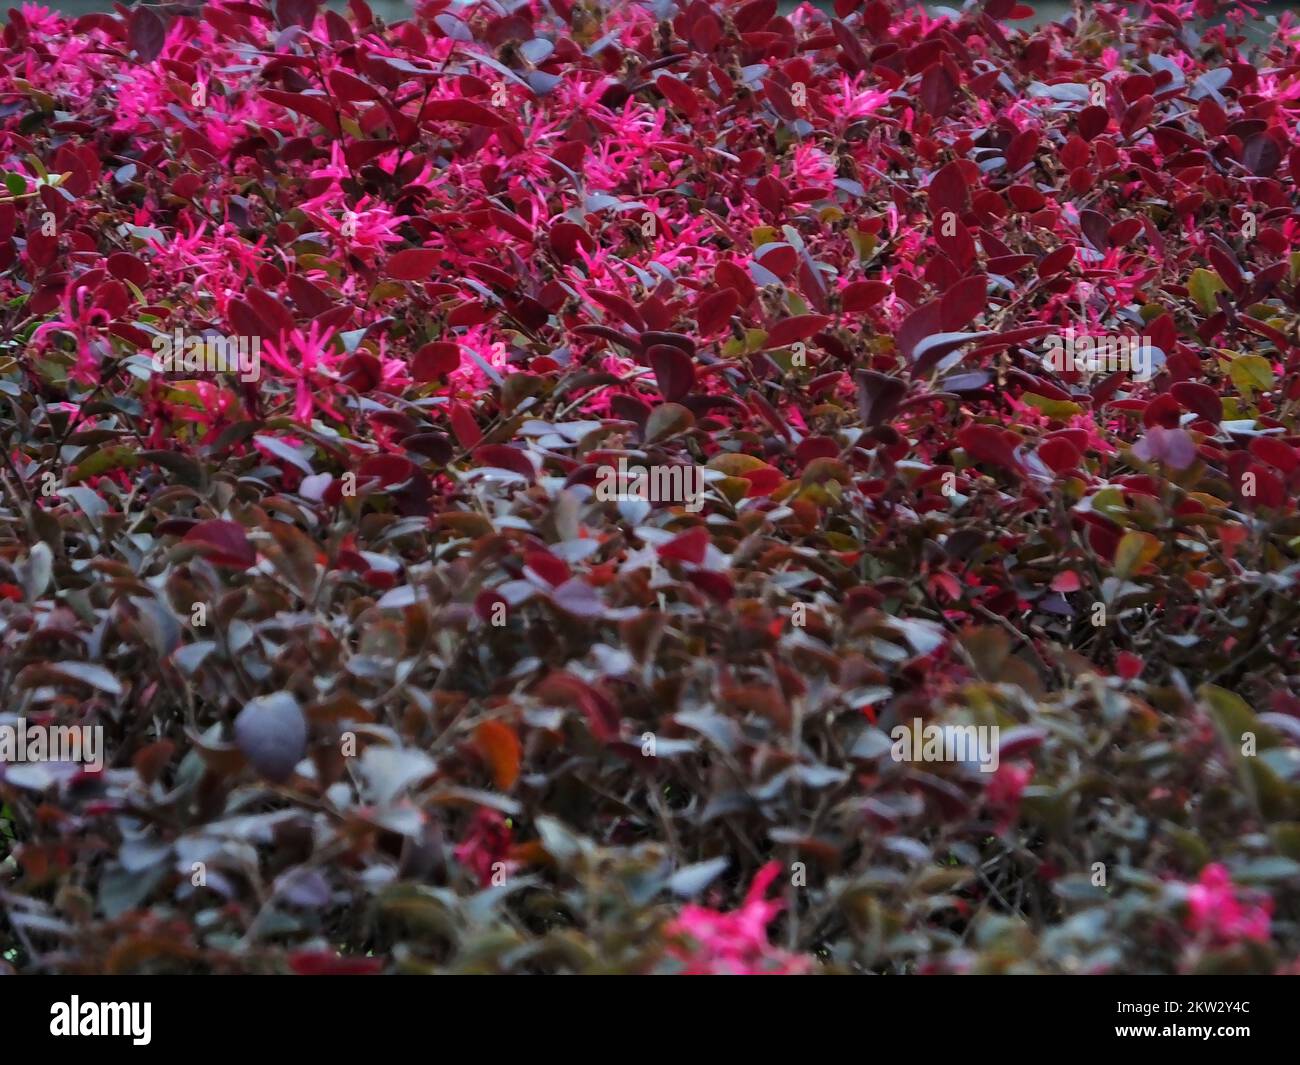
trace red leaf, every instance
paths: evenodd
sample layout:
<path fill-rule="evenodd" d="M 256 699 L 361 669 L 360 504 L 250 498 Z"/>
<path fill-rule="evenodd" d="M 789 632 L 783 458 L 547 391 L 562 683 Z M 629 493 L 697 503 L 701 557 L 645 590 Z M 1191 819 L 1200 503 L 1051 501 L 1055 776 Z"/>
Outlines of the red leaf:
<path fill-rule="evenodd" d="M 668 74 L 661 74 L 655 81 L 656 86 L 672 106 L 683 113 L 688 119 L 692 119 L 698 115 L 701 107 L 699 100 L 694 91 L 682 81 Z"/>
<path fill-rule="evenodd" d="M 747 497 L 752 498 L 768 495 L 784 482 L 785 478 L 779 469 L 770 465 L 740 474 L 742 479 L 749 481 L 750 485 L 746 493 Z"/>
<path fill-rule="evenodd" d="M 985 275 L 977 274 L 963 279 L 947 291 L 941 302 L 942 327 L 944 331 L 955 331 L 963 329 L 987 308 L 987 279 Z"/>
<path fill-rule="evenodd" d="M 276 0 L 275 7 L 275 13 L 277 26 L 282 29 L 295 25 L 308 28 L 313 24 L 317 13 L 317 4 L 312 0 Z"/>
<path fill-rule="evenodd" d="M 1123 651 L 1116 655 L 1115 664 L 1117 673 L 1122 679 L 1133 680 L 1139 677 L 1145 666 L 1143 658 L 1127 651 Z"/>
<path fill-rule="evenodd" d="M 134 255 L 126 252 L 118 252 L 109 256 L 106 263 L 108 270 L 116 277 L 132 283 L 138 288 L 143 289 L 149 281 L 149 271 L 144 262 Z"/>
<path fill-rule="evenodd" d="M 799 117 L 799 111 L 794 105 L 791 95 L 774 77 L 767 77 L 763 84 L 765 97 L 772 105 L 777 114 L 787 121 L 797 121 Z"/>
<path fill-rule="evenodd" d="M 319 975 L 375 975 L 382 972 L 385 962 L 382 958 L 338 956 L 329 951 L 297 951 L 288 956 L 289 967 L 297 974 L 306 976 Z"/>
<path fill-rule="evenodd" d="M 1294 448 L 1273 437 L 1257 436 L 1251 440 L 1249 447 L 1251 453 L 1266 463 L 1288 474 L 1295 470 L 1300 463 L 1300 458 Z"/>
<path fill-rule="evenodd" d="M 1200 382 L 1179 381 L 1173 384 L 1170 390 L 1173 397 L 1183 408 L 1196 414 L 1203 419 L 1217 424 L 1222 420 L 1223 412 L 1222 402 L 1216 391 L 1210 386 Z"/>
<path fill-rule="evenodd" d="M 565 262 L 579 260 L 579 247 L 584 248 L 589 252 L 595 248 L 595 241 L 585 229 L 571 222 L 561 221 L 552 226 L 549 234 L 550 246 L 557 256 Z"/>
<path fill-rule="evenodd" d="M 920 91 L 921 102 L 926 111 L 935 118 L 941 118 L 951 110 L 957 95 L 957 86 L 944 63 L 936 62 L 927 69 L 922 76 Z"/>
<path fill-rule="evenodd" d="M 527 553 L 525 557 L 525 572 L 530 571 L 546 585 L 553 588 L 558 586 L 570 578 L 571 572 L 567 564 L 561 559 L 547 551 L 534 550 Z"/>
<path fill-rule="evenodd" d="M 421 114 L 421 120 L 452 121 L 493 128 L 505 126 L 509 123 L 502 115 L 472 101 L 460 98 L 441 100 L 432 100 L 426 103 Z"/>
<path fill-rule="evenodd" d="M 695 565 L 699 565 L 703 563 L 710 540 L 707 528 L 701 525 L 685 531 L 659 547 L 656 552 L 660 558 L 679 561 Z"/>
<path fill-rule="evenodd" d="M 798 252 L 788 244 L 780 243 L 765 253 L 757 260 L 762 267 L 781 278 L 787 278 L 792 274 L 799 264 Z"/>
<path fill-rule="evenodd" d="M 525 478 L 528 483 L 532 483 L 536 477 L 536 469 L 532 462 L 520 448 L 499 444 L 479 446 L 474 452 L 474 460 L 481 466 L 494 467 L 511 471 Z"/>
<path fill-rule="evenodd" d="M 358 486 L 363 486 L 369 491 L 394 491 L 405 485 L 416 472 L 416 468 L 411 461 L 400 456 L 388 454 L 369 456 L 357 469 Z"/>
<path fill-rule="evenodd" d="M 430 249 L 405 249 L 391 256 L 387 262 L 386 273 L 391 278 L 406 281 L 422 281 L 430 276 L 442 258 L 441 252 Z"/>
<path fill-rule="evenodd" d="M 347 144 L 344 149 L 345 160 L 351 167 L 358 168 L 375 158 L 392 150 L 398 146 L 397 140 L 374 140 L 372 141 L 354 141 Z"/>
<path fill-rule="evenodd" d="M 1004 276 L 1009 276 L 1029 266 L 1033 265 L 1035 261 L 1034 256 L 1026 254 L 1016 255 L 999 256 L 988 260 L 987 267 L 989 273 Z"/>
<path fill-rule="evenodd" d="M 450 373 L 459 368 L 461 360 L 459 345 L 452 342 L 432 342 L 423 346 L 416 352 L 411 361 L 411 374 L 416 381 L 423 382 L 433 381 Z"/>
<path fill-rule="evenodd" d="M 1064 245 L 1044 257 L 1039 264 L 1038 271 L 1040 278 L 1047 278 L 1063 272 L 1074 260 L 1078 249 L 1072 245 Z"/>
<path fill-rule="evenodd" d="M 1070 593 L 1077 592 L 1081 587 L 1081 582 L 1077 573 L 1070 570 L 1065 570 L 1056 574 L 1050 584 L 1052 590 L 1063 593 Z"/>
<path fill-rule="evenodd" d="M 614 705 L 602 692 L 573 675 L 562 671 L 554 671 L 542 680 L 533 690 L 533 694 L 549 703 L 565 703 L 578 706 L 583 713 L 594 736 L 602 742 L 612 742 L 618 738 L 620 726 L 620 717 Z"/>
<path fill-rule="evenodd" d="M 1013 205 L 1018 211 L 1036 211 L 1042 209 L 1046 204 L 1046 200 L 1042 193 L 1032 186 L 1022 184 L 1013 186 L 1007 189 L 1007 194 Z"/>
<path fill-rule="evenodd" d="M 1081 457 L 1079 451 L 1068 441 L 1062 438 L 1053 438 L 1043 441 L 1038 450 L 1038 456 L 1050 468 L 1055 472 L 1062 473 L 1067 472 L 1076 468 Z"/>
<path fill-rule="evenodd" d="M 482 433 L 476 421 L 470 411 L 460 404 L 453 404 L 450 411 L 449 416 L 453 432 L 463 448 L 473 448 L 482 440 Z"/>
<path fill-rule="evenodd" d="M 957 441 L 970 457 L 976 461 L 989 462 L 1007 469 L 1018 475 L 1021 475 L 1021 468 L 1008 441 L 1000 430 L 984 424 L 970 424 L 957 434 Z"/>
<path fill-rule="evenodd" d="M 931 214 L 937 219 L 943 211 L 952 211 L 959 217 L 967 212 L 969 204 L 969 192 L 963 168 L 955 161 L 948 164 L 935 173 L 927 189 Z"/>
<path fill-rule="evenodd" d="M 264 99 L 307 116 L 315 121 L 336 137 L 341 133 L 337 114 L 328 98 L 319 94 L 296 93 L 272 89 L 263 89 L 261 94 Z"/>
<path fill-rule="evenodd" d="M 1117 223 L 1109 228 L 1107 235 L 1107 240 L 1112 247 L 1123 247 L 1133 241 L 1143 231 L 1143 225 L 1140 219 L 1130 218 Z"/>
<path fill-rule="evenodd" d="M 832 320 L 829 316 L 814 314 L 805 314 L 784 319 L 778 322 L 769 330 L 765 346 L 770 349 L 784 347 L 792 343 L 807 339 L 828 325 Z"/>
<path fill-rule="evenodd" d="M 1109 114 L 1104 106 L 1095 105 L 1084 108 L 1080 113 L 1077 120 L 1080 136 L 1087 141 L 1091 141 L 1105 131 L 1109 123 Z"/>
<path fill-rule="evenodd" d="M 160 55 L 166 40 L 166 24 L 153 8 L 138 6 L 133 8 L 128 19 L 127 34 L 127 43 L 135 51 L 142 62 L 150 63 Z"/>
<path fill-rule="evenodd" d="M 886 282 L 869 280 L 851 283 L 841 293 L 841 306 L 846 313 L 860 313 L 868 310 L 880 302 L 889 295 L 890 287 Z"/>
<path fill-rule="evenodd" d="M 1006 152 L 1007 168 L 1010 173 L 1017 173 L 1032 160 L 1038 149 L 1040 142 L 1040 135 L 1035 129 L 1026 129 L 1017 134 L 1011 141 Z"/>
<path fill-rule="evenodd" d="M 328 79 L 331 89 L 336 96 L 346 101 L 377 100 L 382 99 L 382 93 L 375 87 L 342 69 L 336 68 L 330 71 Z"/>
<path fill-rule="evenodd" d="M 733 598 L 735 589 L 732 581 L 724 574 L 708 570 L 697 569 L 691 572 L 687 579 L 711 598 L 720 603 L 727 603 Z"/>
<path fill-rule="evenodd" d="M 658 344 L 651 347 L 646 356 L 646 360 L 653 370 L 657 386 L 666 401 L 673 402 L 679 401 L 690 392 L 695 383 L 696 375 L 694 365 L 689 355 L 677 348 L 669 345 Z"/>
<path fill-rule="evenodd" d="M 837 18 L 832 20 L 832 29 L 841 48 L 844 58 L 855 71 L 863 71 L 869 69 L 870 62 L 855 32 Z"/>
<path fill-rule="evenodd" d="M 910 361 L 916 345 L 926 338 L 942 330 L 942 318 L 941 301 L 933 300 L 918 308 L 907 316 L 899 327 L 896 334 L 896 345 L 899 355 Z"/>
<path fill-rule="evenodd" d="M 208 547 L 207 556 L 214 564 L 239 569 L 247 569 L 256 563 L 257 555 L 243 528 L 234 522 L 221 519 L 211 519 L 203 521 L 191 528 L 183 539 L 188 542 L 196 542 Z"/>
<path fill-rule="evenodd" d="M 619 295 L 598 290 L 591 290 L 588 294 L 592 300 L 604 309 L 614 315 L 639 332 L 645 331 L 647 326 L 639 311 L 626 299 Z"/>
<path fill-rule="evenodd" d="M 702 298 L 697 306 L 696 313 L 696 323 L 701 334 L 712 335 L 727 325 L 731 315 L 739 305 L 739 297 L 733 289 L 723 288 Z"/>

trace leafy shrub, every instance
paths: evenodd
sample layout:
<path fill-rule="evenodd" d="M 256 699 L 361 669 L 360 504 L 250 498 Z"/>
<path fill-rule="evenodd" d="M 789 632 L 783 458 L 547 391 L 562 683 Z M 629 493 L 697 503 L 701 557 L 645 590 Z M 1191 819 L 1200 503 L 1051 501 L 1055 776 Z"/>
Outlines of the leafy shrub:
<path fill-rule="evenodd" d="M 0 771 L 0 951 L 12 967 L 65 971 L 1089 972 L 1295 969 L 1300 858 L 1300 669 L 1296 669 L 1298 552 L 1296 109 L 1300 37 L 1290 21 L 1245 34 L 1240 4 L 1081 5 L 1079 19 L 1031 28 L 1014 0 L 985 0 L 942 18 L 876 0 L 778 13 L 777 3 L 429 3 L 391 27 L 353 0 L 346 17 L 303 0 L 219 0 L 65 18 L 33 5 L 11 12 L 3 36 L 0 232 L 0 671 L 6 724 L 102 726 L 107 767 L 12 762 Z M 899 757 L 896 727 L 997 727 L 996 766 Z M 1143 338 L 1149 373 L 1045 363 L 1045 346 L 1064 336 Z M 157 363 L 161 340 L 242 337 L 261 358 L 251 374 Z M 606 498 L 601 487 L 620 461 L 664 474 L 670 499 Z"/>

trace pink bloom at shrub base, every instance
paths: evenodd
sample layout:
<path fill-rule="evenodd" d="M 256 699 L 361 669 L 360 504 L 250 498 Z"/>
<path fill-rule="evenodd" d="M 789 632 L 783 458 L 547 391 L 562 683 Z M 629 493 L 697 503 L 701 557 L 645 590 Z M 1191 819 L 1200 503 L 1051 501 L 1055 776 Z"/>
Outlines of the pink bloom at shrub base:
<path fill-rule="evenodd" d="M 1203 868 L 1198 881 L 1187 888 L 1187 928 L 1215 946 L 1228 946 L 1242 941 L 1267 942 L 1270 936 L 1273 900 L 1265 895 L 1255 900 L 1234 885 L 1225 867 L 1217 862 Z"/>
<path fill-rule="evenodd" d="M 686 941 L 670 948 L 670 956 L 685 964 L 684 975 L 800 975 L 809 972 L 813 959 L 773 947 L 768 940 L 767 927 L 784 908 L 784 902 L 763 898 L 783 867 L 778 862 L 770 862 L 757 873 L 741 906 L 731 912 L 722 912 L 700 905 L 686 905 L 667 929 L 668 936 Z"/>

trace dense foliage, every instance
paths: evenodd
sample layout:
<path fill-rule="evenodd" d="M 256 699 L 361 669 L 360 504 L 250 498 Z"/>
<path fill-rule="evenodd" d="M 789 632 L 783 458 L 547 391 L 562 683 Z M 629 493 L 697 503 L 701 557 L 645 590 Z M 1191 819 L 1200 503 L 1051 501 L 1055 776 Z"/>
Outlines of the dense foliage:
<path fill-rule="evenodd" d="M 1300 29 L 1242 30 L 1244 4 L 1081 4 L 1076 18 L 1034 28 L 1014 0 L 981 0 L 940 18 L 879 0 L 779 12 L 777 2 L 430 1 L 393 26 L 352 0 L 346 16 L 303 0 L 216 0 L 66 18 L 33 5 L 9 12 L 0 55 L 0 722 L 102 725 L 108 765 L 0 765 L 0 965 L 47 971 L 1119 972 L 1294 969 L 1300 952 L 1299 377 Z M 891 729 L 915 721 L 1000 728 L 998 771 L 893 757 Z M 1159 360 L 1151 375 L 1050 367 L 1042 344 L 1066 331 L 1146 337 Z M 256 338 L 261 374 L 159 371 L 156 339 L 178 335 Z M 601 471 L 621 461 L 701 476 L 701 499 L 602 499 Z"/>

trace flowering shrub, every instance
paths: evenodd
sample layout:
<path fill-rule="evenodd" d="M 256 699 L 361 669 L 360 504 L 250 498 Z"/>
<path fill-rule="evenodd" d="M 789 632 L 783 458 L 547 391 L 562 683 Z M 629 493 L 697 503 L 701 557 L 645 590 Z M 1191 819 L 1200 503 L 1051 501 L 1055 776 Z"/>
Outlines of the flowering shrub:
<path fill-rule="evenodd" d="M 1197 883 L 1188 889 L 1189 926 L 1193 932 L 1206 932 L 1211 939 L 1221 942 L 1233 942 L 1244 939 L 1265 942 L 1269 939 L 1271 900 L 1266 898 L 1262 903 L 1243 903 L 1234 890 L 1230 877 L 1222 865 L 1215 863 L 1204 868 Z"/>
<path fill-rule="evenodd" d="M 1298 206 L 1300 28 L 1247 27 L 1244 3 L 1083 4 L 1076 19 L 1034 27 L 1015 0 L 980 0 L 943 17 L 877 0 L 778 11 L 777 1 L 424 3 L 394 26 L 353 0 L 346 15 L 300 0 L 148 4 L 70 19 L 30 5 L 9 12 L 0 49 L 0 726 L 102 729 L 105 767 L 0 755 L 0 956 L 7 967 L 64 972 L 1151 972 L 1294 970 L 1300 951 L 1300 513 Z"/>

